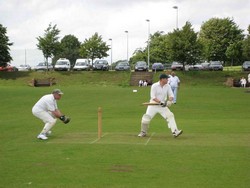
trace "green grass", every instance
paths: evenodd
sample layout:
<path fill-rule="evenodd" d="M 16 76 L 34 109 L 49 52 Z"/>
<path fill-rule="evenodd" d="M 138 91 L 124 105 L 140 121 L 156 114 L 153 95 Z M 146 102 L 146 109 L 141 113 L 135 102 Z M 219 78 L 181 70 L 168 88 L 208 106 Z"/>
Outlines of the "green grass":
<path fill-rule="evenodd" d="M 178 97 L 178 103 L 170 108 L 175 114 L 178 127 L 185 131 L 177 140 L 173 138 L 163 119 L 158 115 L 151 121 L 148 138 L 138 138 L 141 118 L 146 109 L 141 103 L 149 100 L 149 88 L 128 87 L 129 73 L 105 73 L 101 72 L 77 73 L 49 73 L 59 81 L 56 86 L 35 88 L 27 86 L 27 82 L 31 77 L 46 76 L 44 73 L 10 74 L 1 75 L 0 86 L 1 109 L 0 132 L 0 187 L 85 187 L 96 188 L 159 187 L 183 187 L 187 188 L 202 187 L 206 188 L 215 187 L 244 188 L 250 185 L 250 144 L 249 109 L 250 103 L 248 89 L 238 88 L 228 88 L 222 84 L 228 76 L 239 76 L 240 73 L 228 73 L 223 71 L 223 73 L 202 73 L 198 72 L 188 73 L 177 73 L 182 82 Z M 50 92 L 57 86 L 66 93 L 58 104 L 61 110 L 72 118 L 72 123 L 65 125 L 58 121 L 53 130 L 53 134 L 48 141 L 40 141 L 35 138 L 42 128 L 42 123 L 31 114 L 31 109 L 33 105 L 42 95 Z M 97 107 L 103 107 L 103 137 L 97 141 Z M 132 89 L 137 89 L 138 93 L 133 93 Z M 158 75 L 154 75 L 156 81 Z"/>

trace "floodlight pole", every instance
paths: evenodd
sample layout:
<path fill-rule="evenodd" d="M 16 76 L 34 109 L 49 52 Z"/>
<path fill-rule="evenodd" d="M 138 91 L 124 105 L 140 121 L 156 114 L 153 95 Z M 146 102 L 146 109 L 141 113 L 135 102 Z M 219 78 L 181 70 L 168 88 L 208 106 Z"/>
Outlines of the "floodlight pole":
<path fill-rule="evenodd" d="M 129 63 L 128 56 L 128 31 L 125 31 L 125 32 L 127 35 L 127 63 Z"/>
<path fill-rule="evenodd" d="M 112 47 L 113 49 L 112 44 L 112 39 L 110 37 L 109 41 L 111 41 L 111 52 L 110 56 L 111 60 L 111 64 L 110 68 L 112 71 L 112 62 L 113 64 L 112 59 L 112 49 L 113 51 Z"/>
<path fill-rule="evenodd" d="M 149 72 L 150 60 L 150 20 L 149 19 L 145 20 L 148 22 L 148 42 L 147 40 L 148 48 L 148 70 Z"/>
<path fill-rule="evenodd" d="M 176 9 L 176 29 L 178 29 L 178 6 L 173 6 L 174 9 Z"/>

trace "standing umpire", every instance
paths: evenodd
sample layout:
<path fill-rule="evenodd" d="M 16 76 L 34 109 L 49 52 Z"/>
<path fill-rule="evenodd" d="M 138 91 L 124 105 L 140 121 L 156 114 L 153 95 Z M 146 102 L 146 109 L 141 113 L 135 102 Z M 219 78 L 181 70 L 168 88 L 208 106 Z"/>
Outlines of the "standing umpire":
<path fill-rule="evenodd" d="M 57 106 L 57 102 L 56 101 L 61 99 L 63 93 L 60 89 L 56 89 L 52 91 L 52 94 L 49 94 L 45 95 L 41 98 L 39 100 L 33 107 L 32 110 L 33 115 L 42 120 L 45 124 L 45 125 L 43 129 L 39 135 L 36 137 L 39 139 L 46 140 L 49 138 L 47 137 L 50 133 L 51 135 L 51 129 L 55 124 L 58 118 L 66 124 L 67 123 L 69 123 L 70 119 L 71 118 L 67 117 L 61 113 Z"/>
<path fill-rule="evenodd" d="M 183 130 L 178 130 L 175 120 L 174 114 L 169 110 L 169 108 L 173 102 L 174 95 L 169 84 L 168 85 L 168 80 L 169 76 L 165 74 L 161 74 L 159 78 L 159 82 L 154 83 L 151 88 L 150 97 L 150 102 L 153 103 L 159 103 L 159 105 L 149 105 L 146 112 L 143 116 L 141 122 L 141 131 L 138 136 L 140 137 L 144 137 L 146 136 L 149 125 L 150 122 L 153 117 L 158 113 L 166 120 L 171 131 L 174 137 L 177 137 L 182 134 Z"/>
<path fill-rule="evenodd" d="M 180 87 L 180 79 L 176 75 L 174 71 L 172 71 L 169 79 L 169 85 L 170 85 L 174 95 L 173 103 L 176 104 L 177 100 L 177 96 L 178 90 Z"/>

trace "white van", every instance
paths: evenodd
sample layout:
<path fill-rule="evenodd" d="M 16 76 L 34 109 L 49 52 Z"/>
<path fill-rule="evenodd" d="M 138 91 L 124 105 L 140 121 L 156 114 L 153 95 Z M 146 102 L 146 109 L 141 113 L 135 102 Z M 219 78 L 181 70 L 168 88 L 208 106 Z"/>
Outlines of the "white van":
<path fill-rule="evenodd" d="M 65 58 L 60 58 L 60 60 L 59 58 L 55 64 L 54 69 L 56 71 L 70 71 L 71 65 L 69 60 Z"/>
<path fill-rule="evenodd" d="M 74 71 L 80 70 L 78 71 L 82 70 L 86 70 L 89 71 L 90 70 L 90 66 L 89 61 L 88 59 L 77 59 L 73 68 Z"/>

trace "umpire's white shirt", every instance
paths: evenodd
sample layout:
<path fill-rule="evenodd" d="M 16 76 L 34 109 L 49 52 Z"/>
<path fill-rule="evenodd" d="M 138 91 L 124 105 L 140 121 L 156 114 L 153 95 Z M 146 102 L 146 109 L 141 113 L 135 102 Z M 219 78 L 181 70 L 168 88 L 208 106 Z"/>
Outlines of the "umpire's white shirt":
<path fill-rule="evenodd" d="M 35 112 L 39 112 L 44 111 L 48 112 L 55 111 L 58 107 L 57 108 L 57 103 L 53 95 L 54 94 L 47 94 L 49 95 L 45 95 L 33 106 L 32 111 Z"/>
<path fill-rule="evenodd" d="M 151 87 L 150 100 L 150 102 L 156 102 L 153 99 L 157 98 L 158 100 L 163 101 L 167 100 L 169 96 L 170 97 L 174 97 L 173 93 L 169 84 L 166 84 L 162 87 L 160 84 L 160 82 L 158 82 L 154 83 Z"/>
<path fill-rule="evenodd" d="M 169 81 L 170 86 L 173 87 L 178 87 L 178 85 L 180 82 L 179 78 L 176 76 L 170 76 Z"/>

